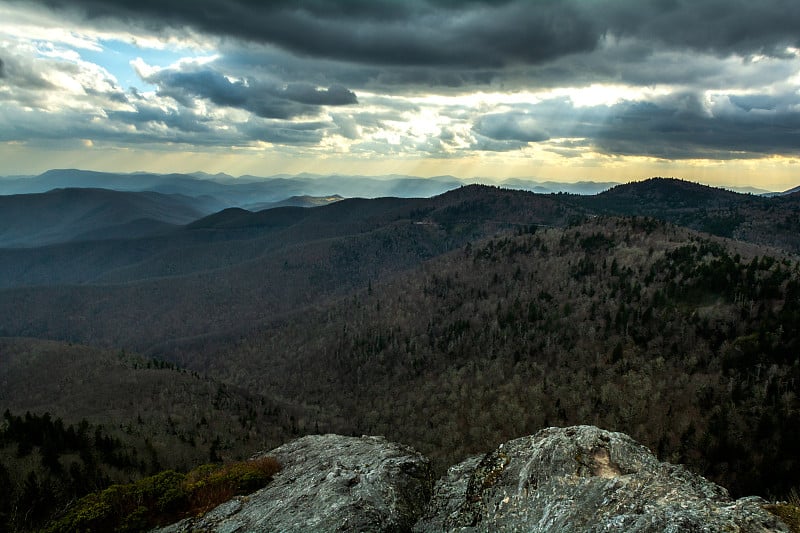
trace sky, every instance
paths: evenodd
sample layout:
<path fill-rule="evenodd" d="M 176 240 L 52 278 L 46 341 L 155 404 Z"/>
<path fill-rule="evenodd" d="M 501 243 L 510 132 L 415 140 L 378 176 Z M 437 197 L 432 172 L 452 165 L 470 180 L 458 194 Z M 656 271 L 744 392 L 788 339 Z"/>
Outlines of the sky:
<path fill-rule="evenodd" d="M 672 176 L 714 185 L 784 190 L 800 185 L 800 3 L 795 0 L 301 0 L 70 0 L 0 1 L 0 175 L 36 174 L 55 167 L 112 171 L 191 172 L 266 175 L 293 173 L 482 177 L 501 180 L 514 177 L 571 182 L 583 180 L 624 182 L 655 176 Z"/>

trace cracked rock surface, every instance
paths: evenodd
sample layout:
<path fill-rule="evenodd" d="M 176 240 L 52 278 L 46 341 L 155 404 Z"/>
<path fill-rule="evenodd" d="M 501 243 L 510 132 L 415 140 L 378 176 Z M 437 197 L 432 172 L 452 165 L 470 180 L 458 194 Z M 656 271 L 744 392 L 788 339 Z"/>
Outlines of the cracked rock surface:
<path fill-rule="evenodd" d="M 659 462 L 650 451 L 624 434 L 605 431 L 589 425 L 566 428 L 548 428 L 532 436 L 511 440 L 485 455 L 471 458 L 455 466 L 436 484 L 433 497 L 424 516 L 414 527 L 416 532 L 451 531 L 601 532 L 606 531 L 649 532 L 741 532 L 789 531 L 785 525 L 762 508 L 764 501 L 755 497 L 731 500 L 725 489 L 679 466 Z"/>
<path fill-rule="evenodd" d="M 790 531 L 778 518 L 761 508 L 766 502 L 755 496 L 732 501 L 725 489 L 679 466 L 659 462 L 651 452 L 624 434 L 606 431 L 590 426 L 545 429 L 532 436 L 512 440 L 481 456 L 474 456 L 454 466 L 433 486 L 429 460 L 409 447 L 389 442 L 381 437 L 306 436 L 263 454 L 274 457 L 284 466 L 268 486 L 252 494 L 231 499 L 203 517 L 187 519 L 156 531 L 167 533 L 194 531 L 228 533 L 263 532 L 608 532 L 781 532 Z"/>
<path fill-rule="evenodd" d="M 266 487 L 248 496 L 237 497 L 219 506 L 201 518 L 190 518 L 158 530 L 162 533 L 173 533 L 195 531 L 226 533 L 340 531 L 381 532 L 408 531 L 421 514 L 430 497 L 433 483 L 429 460 L 409 447 L 389 442 L 381 437 L 347 437 L 336 435 L 315 435 L 298 439 L 264 454 L 276 458 L 283 468 Z"/>

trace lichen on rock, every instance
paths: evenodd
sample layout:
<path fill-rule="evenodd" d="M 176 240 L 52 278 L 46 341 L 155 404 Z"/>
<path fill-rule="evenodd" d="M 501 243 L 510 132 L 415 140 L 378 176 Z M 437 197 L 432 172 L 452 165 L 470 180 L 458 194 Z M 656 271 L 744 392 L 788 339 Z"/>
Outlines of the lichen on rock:
<path fill-rule="evenodd" d="M 188 519 L 158 531 L 164 533 L 197 531 L 222 533 L 269 532 L 537 532 L 707 532 L 728 531 L 741 533 L 789 532 L 782 520 L 764 510 L 765 501 L 755 496 L 733 500 L 723 488 L 679 466 L 659 462 L 650 451 L 626 435 L 587 426 L 548 428 L 534 435 L 511 440 L 484 455 L 474 456 L 452 467 L 433 487 L 429 460 L 407 446 L 391 443 L 380 437 L 307 436 L 265 453 L 275 458 L 284 466 L 268 486 L 248 496 L 240 496 L 215 508 L 204 517 Z"/>
<path fill-rule="evenodd" d="M 352 531 L 408 531 L 422 512 L 430 497 L 433 481 L 429 460 L 409 447 L 389 442 L 381 437 L 347 437 L 335 435 L 316 435 L 301 438 L 268 452 L 282 464 L 282 469 L 268 486 L 248 496 L 237 498 L 218 507 L 203 517 L 184 520 L 157 531 L 164 533 L 173 533 L 195 531 L 227 533 L 256 531 L 265 532 Z"/>
<path fill-rule="evenodd" d="M 534 435 L 509 441 L 484 457 L 472 458 L 454 467 L 436 484 L 434 495 L 425 515 L 413 528 L 418 532 L 441 531 L 484 531 L 571 532 L 616 531 L 636 532 L 729 531 L 745 532 L 788 531 L 781 522 L 762 508 L 764 502 L 759 498 L 748 498 L 732 501 L 726 490 L 678 466 L 659 462 L 650 451 L 626 435 L 602 430 L 590 425 L 566 428 L 548 428 Z M 496 465 L 490 471 L 491 483 L 475 483 L 476 479 L 487 479 L 486 466 Z M 501 469 L 498 457 L 504 458 Z"/>

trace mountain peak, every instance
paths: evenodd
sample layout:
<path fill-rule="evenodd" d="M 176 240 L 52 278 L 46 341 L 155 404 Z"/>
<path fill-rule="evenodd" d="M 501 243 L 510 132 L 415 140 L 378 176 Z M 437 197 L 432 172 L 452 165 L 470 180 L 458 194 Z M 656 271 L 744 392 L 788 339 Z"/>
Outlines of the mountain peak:
<path fill-rule="evenodd" d="M 599 199 L 613 204 L 628 205 L 645 205 L 649 208 L 700 208 L 715 207 L 724 204 L 729 205 L 747 201 L 751 196 L 690 181 L 673 178 L 654 177 L 646 180 L 632 182 L 614 187 L 596 196 Z"/>

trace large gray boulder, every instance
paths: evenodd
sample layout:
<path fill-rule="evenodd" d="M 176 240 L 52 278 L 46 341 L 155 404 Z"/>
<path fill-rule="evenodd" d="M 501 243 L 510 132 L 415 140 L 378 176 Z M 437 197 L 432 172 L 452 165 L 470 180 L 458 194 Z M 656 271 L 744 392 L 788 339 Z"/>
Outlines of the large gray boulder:
<path fill-rule="evenodd" d="M 789 531 L 785 525 L 762 508 L 763 500 L 752 497 L 732 501 L 726 490 L 678 466 L 660 462 L 645 448 L 626 435 L 602 430 L 592 426 L 578 426 L 567 428 L 548 428 L 534 435 L 509 441 L 486 455 L 471 458 L 451 468 L 443 479 L 437 482 L 432 500 L 424 516 L 414 527 L 416 532 L 447 531 L 594 532 L 609 531 L 642 532 L 741 532 Z"/>
<path fill-rule="evenodd" d="M 375 437 L 352 438 L 333 435 L 303 437 L 264 454 L 275 457 L 284 467 L 267 487 L 247 496 L 237 497 L 221 505 L 203 517 L 187 519 L 157 531 L 164 533 L 195 531 L 229 533 L 262 532 L 372 532 L 383 531 L 452 532 L 504 531 L 513 532 L 750 532 L 789 531 L 784 524 L 761 507 L 767 502 L 755 497 L 731 500 L 726 490 L 678 466 L 659 462 L 648 450 L 624 434 L 605 431 L 591 426 L 546 429 L 532 436 L 511 440 L 485 455 L 473 457 L 454 466 L 433 486 L 429 461 L 413 449 Z"/>
<path fill-rule="evenodd" d="M 326 532 L 331 531 L 388 532 L 409 531 L 421 514 L 430 497 L 433 483 L 429 460 L 409 447 L 389 442 L 381 437 L 347 437 L 335 435 L 319 435 L 300 438 L 264 454 L 276 458 L 283 468 L 266 487 L 248 496 L 237 497 L 219 506 L 203 517 L 188 519 L 158 530 L 163 533 L 173 533 L 195 531 L 227 533 L 262 532 Z"/>

